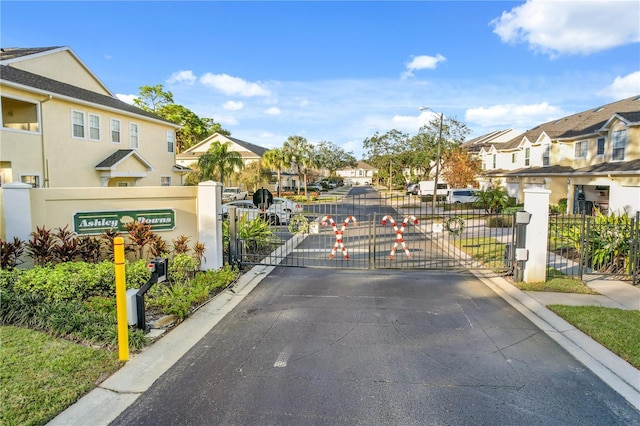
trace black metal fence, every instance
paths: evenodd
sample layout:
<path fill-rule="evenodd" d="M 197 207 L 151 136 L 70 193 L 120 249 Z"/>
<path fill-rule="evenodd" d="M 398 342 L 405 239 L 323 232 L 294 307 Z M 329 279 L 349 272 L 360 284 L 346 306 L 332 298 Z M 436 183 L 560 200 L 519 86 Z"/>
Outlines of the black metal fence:
<path fill-rule="evenodd" d="M 640 234 L 639 229 L 640 211 L 633 216 L 626 214 L 617 214 L 605 215 L 597 213 L 596 216 L 578 215 L 551 215 L 549 219 L 549 226 L 548 273 L 557 274 L 563 274 L 581 279 L 586 274 L 594 274 L 615 277 L 622 280 L 629 280 L 635 285 L 639 284 L 640 264 Z"/>
<path fill-rule="evenodd" d="M 515 231 L 513 214 L 490 214 L 471 205 L 439 203 L 434 212 L 431 202 L 415 196 L 387 196 L 372 190 L 362 194 L 304 204 L 303 214 L 291 217 L 291 221 L 299 221 L 302 216 L 306 226 L 299 235 L 294 234 L 288 225 L 270 226 L 271 234 L 268 238 L 243 237 L 236 228 L 237 239 L 230 251 L 241 265 L 263 264 L 289 266 L 370 269 L 488 269 L 500 274 L 511 274 L 514 265 L 513 252 Z"/>

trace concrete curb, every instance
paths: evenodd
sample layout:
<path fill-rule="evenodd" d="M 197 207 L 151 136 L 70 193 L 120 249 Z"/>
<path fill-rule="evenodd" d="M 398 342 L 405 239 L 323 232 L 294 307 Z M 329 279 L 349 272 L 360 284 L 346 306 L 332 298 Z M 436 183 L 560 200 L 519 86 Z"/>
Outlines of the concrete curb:
<path fill-rule="evenodd" d="M 561 318 L 534 299 L 518 289 L 500 277 L 493 277 L 480 271 L 471 271 L 474 275 L 559 344 L 586 367 L 613 389 L 626 399 L 631 405 L 640 411 L 640 371 Z"/>
<path fill-rule="evenodd" d="M 124 366 L 94 389 L 47 424 L 64 426 L 107 425 L 128 407 L 223 318 L 243 300 L 275 267 L 259 265 L 244 274 L 234 286 L 232 291 L 228 289 L 218 295 L 181 324 L 158 341 L 135 356 Z"/>

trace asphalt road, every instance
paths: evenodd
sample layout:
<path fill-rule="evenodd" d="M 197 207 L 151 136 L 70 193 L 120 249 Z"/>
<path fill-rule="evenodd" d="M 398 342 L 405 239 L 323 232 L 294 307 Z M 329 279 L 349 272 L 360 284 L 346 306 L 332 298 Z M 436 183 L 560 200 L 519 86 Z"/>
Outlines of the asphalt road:
<path fill-rule="evenodd" d="M 325 269 L 276 268 L 225 318 L 114 421 L 114 425 L 432 425 L 530 425 L 593 425 L 640 424 L 640 413 L 513 308 L 473 276 L 460 272 L 406 271 L 368 271 Z"/>

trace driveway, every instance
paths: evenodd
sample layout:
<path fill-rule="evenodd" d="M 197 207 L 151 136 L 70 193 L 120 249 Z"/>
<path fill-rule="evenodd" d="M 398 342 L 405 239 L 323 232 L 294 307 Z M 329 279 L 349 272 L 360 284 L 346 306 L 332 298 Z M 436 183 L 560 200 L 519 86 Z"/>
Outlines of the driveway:
<path fill-rule="evenodd" d="M 472 275 L 462 272 L 404 271 L 372 271 L 288 268 L 279 267 L 261 281 L 259 285 L 112 423 L 116 425 L 251 425 L 286 424 L 349 425 L 570 424 L 640 424 L 640 413 L 515 309 Z"/>

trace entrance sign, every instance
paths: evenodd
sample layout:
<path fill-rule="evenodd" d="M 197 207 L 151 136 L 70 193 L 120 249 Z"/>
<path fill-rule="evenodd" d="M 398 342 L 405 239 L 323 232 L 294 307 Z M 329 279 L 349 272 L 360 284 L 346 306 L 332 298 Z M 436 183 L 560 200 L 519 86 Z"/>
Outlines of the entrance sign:
<path fill-rule="evenodd" d="M 106 211 L 98 212 L 78 212 L 74 214 L 73 221 L 74 231 L 79 234 L 98 234 L 113 229 L 121 232 L 126 231 L 126 227 L 129 223 L 136 222 L 143 222 L 151 226 L 152 231 L 161 231 L 174 230 L 176 222 L 174 209 L 157 209 L 155 210 Z"/>

